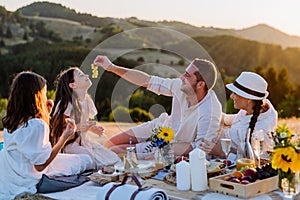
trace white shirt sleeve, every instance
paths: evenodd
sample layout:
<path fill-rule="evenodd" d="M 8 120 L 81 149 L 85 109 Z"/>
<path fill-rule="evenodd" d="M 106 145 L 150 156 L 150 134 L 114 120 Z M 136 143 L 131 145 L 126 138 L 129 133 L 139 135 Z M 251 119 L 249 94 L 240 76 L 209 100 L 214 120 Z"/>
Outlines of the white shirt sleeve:
<path fill-rule="evenodd" d="M 174 93 L 176 93 L 176 90 L 180 90 L 181 82 L 181 80 L 179 79 L 159 78 L 161 77 L 152 76 L 149 83 L 148 90 L 153 92 L 159 95 L 161 94 L 167 96 L 173 96 Z"/>
<path fill-rule="evenodd" d="M 224 125 L 227 126 L 231 126 L 236 116 L 236 114 L 227 114 L 223 113 L 224 119 Z"/>
<path fill-rule="evenodd" d="M 52 149 L 51 143 L 49 141 L 49 128 L 47 124 L 43 121 L 39 119 L 31 119 L 28 123 L 28 128 L 25 129 L 24 134 L 20 134 L 18 138 L 16 138 L 16 141 L 19 151 L 23 153 L 24 156 L 28 159 L 31 164 L 44 164 L 49 157 L 51 153 Z"/>

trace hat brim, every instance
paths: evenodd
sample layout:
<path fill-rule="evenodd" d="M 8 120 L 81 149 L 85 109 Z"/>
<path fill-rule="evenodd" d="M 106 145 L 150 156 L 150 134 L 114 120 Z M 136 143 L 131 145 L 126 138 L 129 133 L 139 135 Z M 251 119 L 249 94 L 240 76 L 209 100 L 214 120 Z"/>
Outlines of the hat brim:
<path fill-rule="evenodd" d="M 258 97 L 247 93 L 241 90 L 235 86 L 231 83 L 232 84 L 227 84 L 226 87 L 231 91 L 238 95 L 248 99 L 255 100 L 262 100 L 266 98 L 267 98 L 267 97 L 269 93 L 268 91 L 265 92 L 265 96 L 263 97 Z"/>

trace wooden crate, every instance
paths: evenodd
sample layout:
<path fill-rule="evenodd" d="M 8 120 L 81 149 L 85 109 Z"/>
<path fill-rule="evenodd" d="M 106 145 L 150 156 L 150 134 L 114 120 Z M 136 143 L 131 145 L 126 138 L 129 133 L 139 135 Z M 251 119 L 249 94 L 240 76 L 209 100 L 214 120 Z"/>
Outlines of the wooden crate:
<path fill-rule="evenodd" d="M 223 175 L 215 177 L 209 179 L 209 183 L 211 190 L 220 193 L 237 197 L 242 198 L 249 198 L 253 197 L 276 190 L 278 188 L 277 184 L 278 180 L 278 176 L 271 177 L 263 180 L 256 180 L 255 182 L 244 185 L 239 183 L 235 183 L 228 181 L 223 180 L 224 177 L 229 175 Z"/>

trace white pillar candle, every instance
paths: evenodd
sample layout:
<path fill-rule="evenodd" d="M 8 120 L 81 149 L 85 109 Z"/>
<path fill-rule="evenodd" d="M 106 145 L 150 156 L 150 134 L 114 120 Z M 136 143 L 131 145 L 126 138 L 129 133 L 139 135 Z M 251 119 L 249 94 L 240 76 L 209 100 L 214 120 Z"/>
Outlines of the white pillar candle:
<path fill-rule="evenodd" d="M 176 186 L 178 190 L 189 190 L 190 188 L 190 167 L 189 163 L 183 160 L 176 164 Z"/>
<path fill-rule="evenodd" d="M 192 190 L 195 191 L 202 191 L 207 189 L 208 187 L 207 178 L 206 163 L 205 165 L 206 156 L 205 152 L 199 149 L 200 148 L 195 148 L 194 150 L 189 153 L 190 170 L 191 176 L 191 182 Z"/>

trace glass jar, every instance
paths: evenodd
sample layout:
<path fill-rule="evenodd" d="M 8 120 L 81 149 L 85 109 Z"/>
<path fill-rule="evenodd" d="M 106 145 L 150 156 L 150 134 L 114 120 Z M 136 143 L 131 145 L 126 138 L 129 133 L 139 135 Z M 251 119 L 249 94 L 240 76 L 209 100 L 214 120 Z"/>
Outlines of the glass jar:
<path fill-rule="evenodd" d="M 290 170 L 287 172 L 282 172 L 280 169 L 278 172 L 279 180 L 278 178 L 279 183 L 278 184 L 281 189 L 283 193 L 285 198 L 289 199 L 293 199 L 299 192 L 300 188 L 299 179 L 299 172 L 291 172 Z"/>
<path fill-rule="evenodd" d="M 156 168 L 170 167 L 171 163 L 172 165 L 174 161 L 174 153 L 173 146 L 172 144 L 168 144 L 163 147 L 157 148 L 155 152 L 155 162 Z"/>

